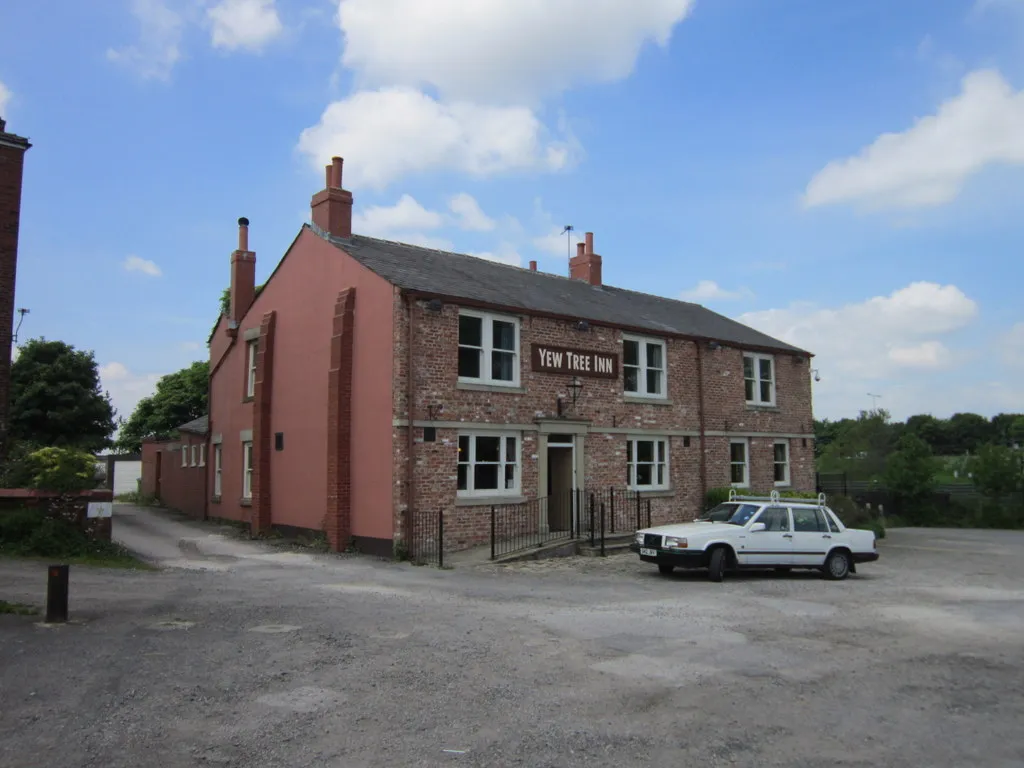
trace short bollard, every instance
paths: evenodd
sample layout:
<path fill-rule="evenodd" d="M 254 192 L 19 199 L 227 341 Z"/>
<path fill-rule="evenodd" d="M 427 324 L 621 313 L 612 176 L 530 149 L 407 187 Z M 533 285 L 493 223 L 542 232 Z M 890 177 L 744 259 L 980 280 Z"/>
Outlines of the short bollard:
<path fill-rule="evenodd" d="M 46 613 L 45 621 L 49 623 L 66 622 L 68 618 L 69 570 L 69 565 L 51 565 L 48 569 Z"/>

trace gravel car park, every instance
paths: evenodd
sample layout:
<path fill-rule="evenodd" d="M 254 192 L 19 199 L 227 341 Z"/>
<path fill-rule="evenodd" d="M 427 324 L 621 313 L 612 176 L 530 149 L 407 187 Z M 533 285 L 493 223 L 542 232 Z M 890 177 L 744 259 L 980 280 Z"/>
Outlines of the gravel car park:
<path fill-rule="evenodd" d="M 164 566 L 158 573 L 72 568 L 72 623 L 54 628 L 38 626 L 39 617 L 0 615 L 0 765 L 11 768 L 46 765 L 123 767 L 264 766 L 603 766 L 681 764 L 708 766 L 918 766 L 991 768 L 1024 765 L 1024 532 L 893 529 L 878 545 L 882 558 L 840 584 L 797 570 L 785 577 L 748 571 L 713 585 L 701 571 L 677 571 L 666 577 L 631 553 L 609 558 L 568 558 L 447 570 L 284 550 L 221 538 L 208 525 L 170 525 L 148 510 L 115 515 L 115 534 L 153 552 Z M 46 565 L 0 560 L 0 599 L 40 604 Z"/>

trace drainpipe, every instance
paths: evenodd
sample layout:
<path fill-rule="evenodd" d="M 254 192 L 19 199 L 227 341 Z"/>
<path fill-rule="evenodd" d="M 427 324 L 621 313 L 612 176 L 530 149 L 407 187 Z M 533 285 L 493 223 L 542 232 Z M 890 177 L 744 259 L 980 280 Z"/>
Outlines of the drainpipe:
<path fill-rule="evenodd" d="M 705 414 L 704 389 L 703 344 L 697 340 L 695 344 L 697 352 L 697 361 L 698 375 L 697 380 L 698 402 L 699 433 L 700 465 L 700 480 L 702 495 L 700 502 L 702 506 L 707 493 L 707 488 Z"/>
<path fill-rule="evenodd" d="M 414 459 L 414 376 L 413 367 L 414 331 L 414 298 L 406 292 L 403 296 L 406 305 L 408 318 L 407 327 L 406 368 L 407 424 L 407 457 L 406 476 L 407 500 L 406 509 L 403 516 L 403 535 L 405 547 L 409 547 L 411 535 L 411 521 L 413 506 L 415 498 Z"/>

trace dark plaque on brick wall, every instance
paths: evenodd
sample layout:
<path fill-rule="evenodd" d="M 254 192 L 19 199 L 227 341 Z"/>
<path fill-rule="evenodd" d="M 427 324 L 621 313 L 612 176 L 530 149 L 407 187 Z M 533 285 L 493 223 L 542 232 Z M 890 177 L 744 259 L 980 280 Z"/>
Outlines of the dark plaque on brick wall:
<path fill-rule="evenodd" d="M 533 344 L 531 350 L 532 371 L 591 377 L 613 379 L 618 377 L 618 355 L 613 353 L 557 347 L 541 344 Z"/>

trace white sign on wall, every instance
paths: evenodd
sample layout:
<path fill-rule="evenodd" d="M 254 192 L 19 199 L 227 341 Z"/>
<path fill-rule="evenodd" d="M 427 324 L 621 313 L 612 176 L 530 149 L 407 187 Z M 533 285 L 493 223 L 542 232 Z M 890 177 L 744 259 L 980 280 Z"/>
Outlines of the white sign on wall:
<path fill-rule="evenodd" d="M 108 518 L 112 517 L 112 502 L 106 501 L 108 502 L 89 502 L 87 509 L 87 518 Z"/>

